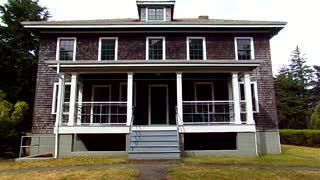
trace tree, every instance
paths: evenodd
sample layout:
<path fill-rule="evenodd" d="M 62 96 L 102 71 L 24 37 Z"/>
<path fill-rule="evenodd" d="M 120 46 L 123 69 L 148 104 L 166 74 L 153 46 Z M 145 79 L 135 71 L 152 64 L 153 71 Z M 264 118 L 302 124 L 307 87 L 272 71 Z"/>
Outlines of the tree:
<path fill-rule="evenodd" d="M 19 128 L 24 120 L 27 110 L 28 110 L 28 106 L 26 102 L 18 102 L 13 106 L 10 102 L 5 99 L 6 98 L 6 94 L 1 90 L 0 91 L 0 157 L 12 157 L 16 156 L 19 150 L 20 131 Z"/>
<path fill-rule="evenodd" d="M 311 128 L 316 129 L 320 129 L 320 104 L 318 104 L 315 109 L 313 113 L 312 112 L 311 121 L 310 125 L 311 123 Z"/>
<path fill-rule="evenodd" d="M 49 17 L 49 13 L 47 9 L 38 5 L 38 1 L 30 0 L 8 0 L 5 4 L 0 6 L 0 12 L 2 23 L 6 25 L 0 27 L 0 88 L 9 93 L 7 95 L 8 100 L 15 102 L 19 100 L 25 100 L 31 105 L 33 101 L 33 97 L 36 75 L 37 58 L 39 46 L 39 39 L 35 30 L 25 29 L 20 22 L 27 21 L 46 21 Z"/>
<path fill-rule="evenodd" d="M 314 71 L 310 66 L 306 65 L 306 59 L 304 54 L 302 54 L 300 48 L 297 46 L 291 55 L 291 63 L 287 66 L 283 66 L 280 70 L 278 74 L 275 79 L 275 87 L 276 91 L 277 105 L 279 121 L 279 128 L 288 128 L 301 129 L 308 128 L 310 124 L 310 118 L 312 111 L 314 107 L 314 97 L 311 90 L 314 84 Z"/>
<path fill-rule="evenodd" d="M 0 5 L 0 17 L 4 26 L 0 26 L 0 88 L 7 92 L 7 100 L 11 102 L 26 101 L 33 108 L 34 93 L 35 91 L 36 73 L 39 45 L 39 38 L 36 31 L 24 28 L 21 23 L 24 21 L 46 21 L 49 17 L 49 13 L 46 7 L 43 7 L 38 4 L 38 0 L 9 0 L 4 5 Z M 30 130 L 31 124 L 31 110 L 28 114 L 30 118 L 25 122 L 23 127 Z"/>

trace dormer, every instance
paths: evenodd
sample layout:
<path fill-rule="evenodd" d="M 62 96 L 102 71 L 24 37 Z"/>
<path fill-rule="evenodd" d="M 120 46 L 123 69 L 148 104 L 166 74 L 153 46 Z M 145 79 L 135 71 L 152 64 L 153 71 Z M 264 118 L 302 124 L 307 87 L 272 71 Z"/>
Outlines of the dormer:
<path fill-rule="evenodd" d="M 173 20 L 174 10 L 175 0 L 137 0 L 136 2 L 137 4 L 139 16 L 140 21 L 171 21 Z"/>

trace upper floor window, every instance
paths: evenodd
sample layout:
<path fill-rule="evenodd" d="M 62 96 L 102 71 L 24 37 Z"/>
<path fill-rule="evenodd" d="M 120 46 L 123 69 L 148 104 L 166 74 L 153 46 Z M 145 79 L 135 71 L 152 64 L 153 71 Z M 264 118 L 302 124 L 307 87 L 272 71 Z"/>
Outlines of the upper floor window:
<path fill-rule="evenodd" d="M 147 37 L 147 48 L 146 54 L 147 60 L 164 60 L 165 58 L 165 38 L 163 37 Z"/>
<path fill-rule="evenodd" d="M 109 37 L 111 38 L 100 38 L 99 43 L 99 60 L 117 60 L 118 42 L 118 38 L 114 37 Z"/>
<path fill-rule="evenodd" d="M 254 59 L 254 53 L 253 38 L 251 37 L 236 37 L 235 39 L 236 57 L 237 60 L 249 60 Z"/>
<path fill-rule="evenodd" d="M 190 60 L 206 60 L 206 42 L 204 37 L 187 37 L 187 59 Z"/>
<path fill-rule="evenodd" d="M 258 97 L 257 82 L 252 82 L 250 83 L 251 87 L 252 104 L 253 111 L 254 113 L 258 113 L 259 111 L 259 104 Z M 240 92 L 240 99 L 242 104 L 246 102 L 245 101 L 244 82 L 239 82 Z M 245 106 L 242 106 L 242 112 L 245 112 Z"/>
<path fill-rule="evenodd" d="M 74 61 L 76 56 L 76 38 L 58 38 L 57 49 L 57 54 L 56 59 L 59 60 L 67 60 Z"/>
<path fill-rule="evenodd" d="M 147 20 L 165 20 L 165 12 L 164 8 L 147 8 Z"/>

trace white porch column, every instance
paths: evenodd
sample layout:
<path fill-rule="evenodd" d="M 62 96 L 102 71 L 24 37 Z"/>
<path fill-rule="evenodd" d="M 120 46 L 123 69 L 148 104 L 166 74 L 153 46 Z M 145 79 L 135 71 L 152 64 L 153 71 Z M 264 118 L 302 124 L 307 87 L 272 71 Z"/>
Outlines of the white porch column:
<path fill-rule="evenodd" d="M 239 87 L 238 76 L 238 72 L 233 72 L 232 75 L 232 87 L 234 108 L 234 116 L 235 124 L 241 124 L 241 119 L 240 102 Z"/>
<path fill-rule="evenodd" d="M 82 109 L 83 93 L 83 84 L 84 83 L 80 82 L 77 84 L 79 85 L 78 94 L 78 109 L 76 109 L 78 115 L 77 120 L 77 125 L 81 125 L 81 121 L 82 115 L 81 117 L 82 113 Z"/>
<path fill-rule="evenodd" d="M 56 117 L 56 127 L 61 125 L 63 117 L 64 102 L 65 88 L 65 77 L 64 73 L 60 73 L 59 75 L 59 79 L 58 94 L 57 102 Z"/>
<path fill-rule="evenodd" d="M 127 125 L 129 126 L 131 125 L 133 105 L 133 73 L 131 72 L 128 73 L 127 86 Z"/>
<path fill-rule="evenodd" d="M 73 74 L 71 75 L 71 79 L 70 96 L 69 113 L 68 126 L 74 126 L 75 120 L 76 107 L 77 91 L 77 86 L 78 76 L 77 74 Z"/>
<path fill-rule="evenodd" d="M 252 124 L 256 123 L 254 121 L 253 114 L 252 99 L 251 86 L 250 79 L 250 75 L 249 73 L 245 73 L 244 78 L 244 89 L 246 104 L 246 123 L 248 124 Z"/>
<path fill-rule="evenodd" d="M 182 74 L 181 72 L 177 72 L 177 80 L 176 78 L 177 82 L 176 81 L 177 85 L 177 113 L 176 111 L 178 118 L 177 116 L 178 120 L 178 125 L 183 125 L 183 105 L 182 88 Z"/>

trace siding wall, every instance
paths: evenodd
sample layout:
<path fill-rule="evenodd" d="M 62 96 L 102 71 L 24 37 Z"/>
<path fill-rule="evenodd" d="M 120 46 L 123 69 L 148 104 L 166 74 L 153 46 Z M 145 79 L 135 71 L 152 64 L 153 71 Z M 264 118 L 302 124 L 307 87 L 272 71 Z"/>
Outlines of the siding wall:
<path fill-rule="evenodd" d="M 99 37 L 119 37 L 118 60 L 140 60 L 145 59 L 146 50 L 146 36 L 166 36 L 166 59 L 185 60 L 187 55 L 186 44 L 186 36 L 202 36 L 206 37 L 207 55 L 207 59 L 235 59 L 234 38 L 240 35 L 234 34 L 192 34 L 188 35 L 176 34 L 150 34 L 146 35 L 140 34 L 82 34 L 78 35 L 72 34 L 64 34 L 65 37 L 77 37 L 77 52 L 76 59 L 81 60 L 98 60 L 98 49 Z M 57 38 L 62 36 L 58 34 L 42 34 L 41 38 L 36 90 L 35 99 L 35 103 L 33 121 L 33 133 L 52 133 L 53 129 L 55 116 L 51 114 L 51 110 L 53 90 L 53 84 L 58 81 L 55 70 L 48 68 L 44 61 L 47 59 L 55 59 L 56 51 Z M 269 38 L 268 34 L 241 34 L 241 36 L 248 36 L 254 38 L 255 58 L 263 61 L 260 67 L 252 74 L 258 83 L 258 89 L 260 113 L 255 115 L 255 118 L 258 130 L 272 130 L 277 129 L 277 120 L 274 89 L 269 42 Z"/>

